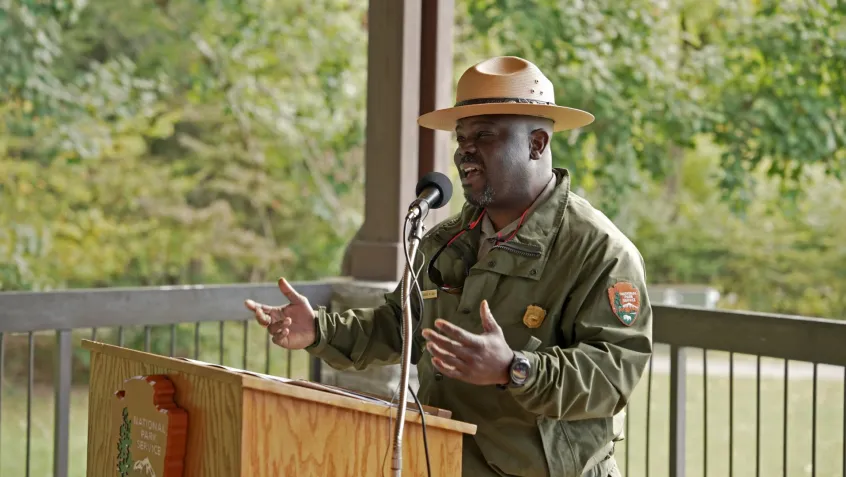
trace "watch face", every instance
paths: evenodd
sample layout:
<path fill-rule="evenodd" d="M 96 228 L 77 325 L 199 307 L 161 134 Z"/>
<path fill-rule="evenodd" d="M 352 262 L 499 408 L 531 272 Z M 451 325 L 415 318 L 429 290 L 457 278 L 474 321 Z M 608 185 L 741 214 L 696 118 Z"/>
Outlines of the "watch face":
<path fill-rule="evenodd" d="M 515 362 L 511 370 L 511 377 L 512 381 L 516 384 L 523 384 L 527 380 L 529 371 L 529 366 L 528 361 L 520 360 Z"/>

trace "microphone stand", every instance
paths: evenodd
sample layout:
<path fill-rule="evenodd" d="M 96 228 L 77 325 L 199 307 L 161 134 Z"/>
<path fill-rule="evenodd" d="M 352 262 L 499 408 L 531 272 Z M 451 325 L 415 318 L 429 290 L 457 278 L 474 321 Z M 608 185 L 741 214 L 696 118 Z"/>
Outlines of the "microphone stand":
<path fill-rule="evenodd" d="M 400 477 L 402 470 L 402 441 L 407 401 L 407 395 L 412 344 L 412 310 L 410 296 L 414 260 L 421 240 L 422 222 L 428 207 L 413 207 L 409 212 L 406 218 L 406 224 L 411 223 L 412 229 L 407 238 L 408 244 L 408 253 L 405 257 L 407 261 L 402 281 L 401 297 L 402 305 L 402 335 L 403 345 L 402 352 L 399 403 L 397 417 L 394 429 L 392 447 L 393 451 L 392 468 L 394 477 Z"/>

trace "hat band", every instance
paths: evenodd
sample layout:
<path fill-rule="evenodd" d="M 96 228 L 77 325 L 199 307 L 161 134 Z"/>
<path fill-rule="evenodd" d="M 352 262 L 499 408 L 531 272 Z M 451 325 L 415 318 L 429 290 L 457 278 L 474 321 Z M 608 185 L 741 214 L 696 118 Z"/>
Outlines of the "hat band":
<path fill-rule="evenodd" d="M 547 105 L 554 106 L 556 103 L 524 98 L 509 98 L 480 98 L 461 101 L 456 103 L 454 107 L 483 104 L 492 104 L 513 103 L 526 104 Z"/>

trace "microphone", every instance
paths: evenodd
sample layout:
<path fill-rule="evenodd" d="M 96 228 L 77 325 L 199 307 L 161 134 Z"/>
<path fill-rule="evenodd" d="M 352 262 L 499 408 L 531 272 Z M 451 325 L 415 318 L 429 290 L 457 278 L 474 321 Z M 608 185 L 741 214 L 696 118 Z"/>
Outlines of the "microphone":
<path fill-rule="evenodd" d="M 437 209 L 446 205 L 451 198 L 452 194 L 452 183 L 446 175 L 439 172 L 433 171 L 423 176 L 416 185 L 416 190 L 417 198 L 410 205 L 408 212 L 407 220 L 421 219 L 426 217 L 430 209 Z"/>
<path fill-rule="evenodd" d="M 422 221 L 431 209 L 437 209 L 447 204 L 452 194 L 452 183 L 443 173 L 431 172 L 422 177 L 416 185 L 417 198 L 410 204 L 404 226 L 410 225 L 416 230 L 407 237 L 409 244 L 403 244 L 407 261 L 401 284 L 402 288 L 401 298 L 402 306 L 402 351 L 398 414 L 392 438 L 393 455 L 392 460 L 392 468 L 395 477 L 399 477 L 402 469 L 402 442 L 407 400 L 406 395 L 409 388 L 408 384 L 412 350 L 414 344 L 412 336 L 412 314 L 410 298 L 412 278 L 417 286 L 417 274 L 413 274 L 412 265 L 421 240 Z"/>

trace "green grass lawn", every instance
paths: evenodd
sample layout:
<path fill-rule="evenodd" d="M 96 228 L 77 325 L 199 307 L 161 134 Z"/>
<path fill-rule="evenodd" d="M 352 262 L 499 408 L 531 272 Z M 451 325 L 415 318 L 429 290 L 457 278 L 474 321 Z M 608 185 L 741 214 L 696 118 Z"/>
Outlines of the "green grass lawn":
<path fill-rule="evenodd" d="M 767 378 L 761 380 L 760 476 L 842 476 L 844 436 L 843 425 L 844 394 L 842 380 L 819 380 L 817 390 L 816 473 L 812 475 L 812 395 L 813 383 L 811 379 L 791 378 L 788 387 L 787 452 L 787 473 L 783 474 L 784 398 L 783 379 Z M 628 441 L 619 443 L 617 458 L 625 477 L 669 477 L 669 375 L 656 373 L 652 380 L 649 435 L 648 472 L 647 467 L 647 404 L 648 375 L 639 385 L 630 404 Z M 712 376 L 709 370 L 707 385 L 707 476 L 729 477 L 729 380 L 727 376 Z M 733 476 L 756 476 L 756 382 L 754 377 L 736 378 L 734 382 Z M 704 477 L 705 424 L 704 413 L 705 397 L 702 374 L 689 373 L 687 377 L 686 424 L 686 460 L 688 477 Z M 764 363 L 783 367 L 783 360 L 763 359 Z M 708 357 L 717 356 L 726 355 L 711 352 Z M 744 356 L 741 361 L 755 361 Z"/>
<path fill-rule="evenodd" d="M 669 380 L 667 375 L 656 373 L 652 381 L 649 438 L 649 471 L 647 475 L 646 400 L 648 381 L 645 377 L 636 391 L 630 409 L 629 437 L 618 448 L 617 458 L 626 477 L 649 476 L 659 477 L 668 476 L 669 422 Z M 839 380 L 820 380 L 818 386 L 817 443 L 816 476 L 840 476 L 843 450 L 843 383 Z M 789 390 L 788 443 L 788 476 L 811 475 L 811 450 L 812 380 L 791 378 Z M 0 476 L 16 477 L 25 475 L 26 389 L 6 384 L 3 389 L 0 444 Z M 728 377 L 708 376 L 707 476 L 729 476 L 729 400 Z M 783 379 L 766 378 L 761 383 L 761 476 L 782 476 L 783 396 Z M 755 476 L 755 379 L 735 377 L 734 430 L 734 476 Z M 35 393 L 32 413 L 31 476 L 52 476 L 53 422 L 53 394 L 51 388 L 39 387 Z M 687 477 L 703 477 L 703 380 L 701 375 L 689 374 L 687 391 Z M 71 397 L 70 477 L 80 477 L 85 475 L 87 417 L 87 388 L 75 388 Z M 275 360 L 274 373 L 285 374 L 285 361 Z M 297 362 L 295 374 L 305 372 Z"/>
<path fill-rule="evenodd" d="M 26 473 L 27 395 L 25 387 L 7 385 L 3 387 L 2 405 L 0 445 L 0 477 L 24 477 Z M 45 477 L 53 475 L 54 418 L 54 396 L 52 388 L 40 386 L 34 389 L 32 404 L 30 475 L 34 477 Z M 86 387 L 73 389 L 71 397 L 69 456 L 70 477 L 84 477 L 87 447 L 88 392 Z"/>

